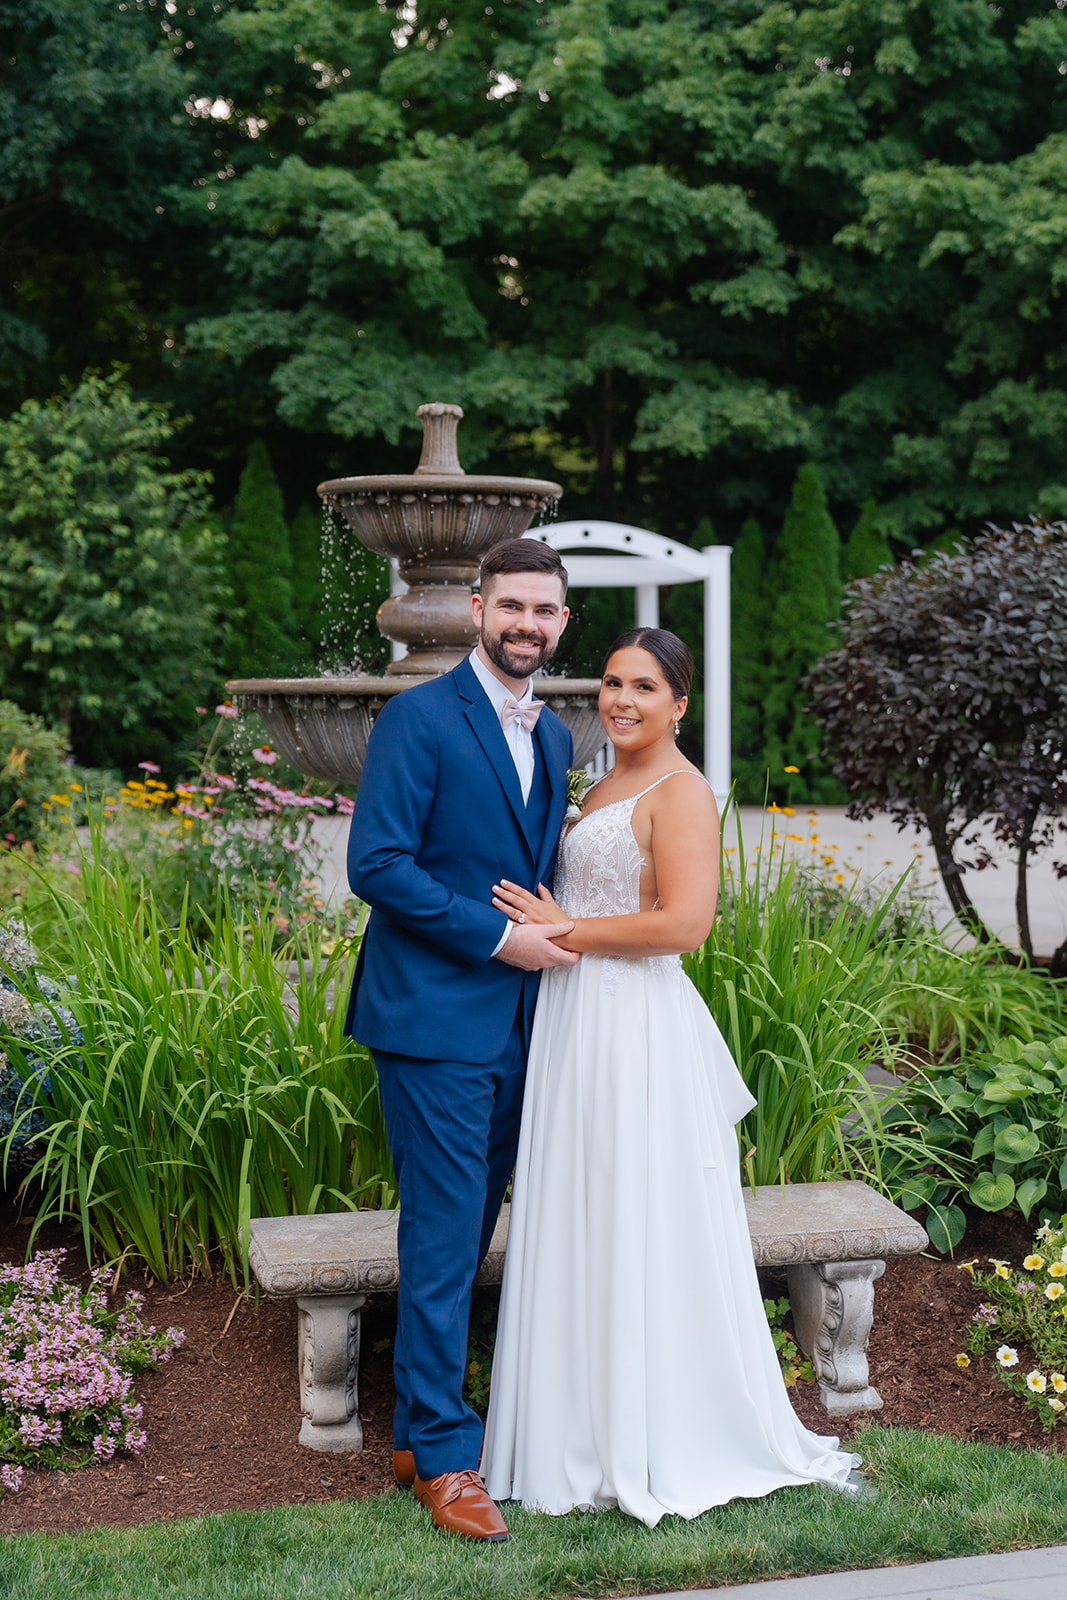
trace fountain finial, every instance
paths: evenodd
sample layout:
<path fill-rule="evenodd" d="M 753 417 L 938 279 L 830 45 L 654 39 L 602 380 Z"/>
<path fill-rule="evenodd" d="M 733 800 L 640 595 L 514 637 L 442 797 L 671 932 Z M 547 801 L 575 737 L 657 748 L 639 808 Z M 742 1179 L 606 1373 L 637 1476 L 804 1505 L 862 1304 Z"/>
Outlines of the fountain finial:
<path fill-rule="evenodd" d="M 416 473 L 458 475 L 466 475 L 459 461 L 456 438 L 458 423 L 464 416 L 463 408 L 453 404 L 435 402 L 418 406 L 416 413 L 423 425 L 423 447 Z"/>

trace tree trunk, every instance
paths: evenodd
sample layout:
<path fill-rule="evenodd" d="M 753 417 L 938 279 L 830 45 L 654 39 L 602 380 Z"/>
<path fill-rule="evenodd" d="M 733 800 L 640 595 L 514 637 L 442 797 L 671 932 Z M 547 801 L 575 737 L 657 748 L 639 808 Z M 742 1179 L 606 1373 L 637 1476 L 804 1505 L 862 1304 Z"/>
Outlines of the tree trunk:
<path fill-rule="evenodd" d="M 1027 868 L 1033 830 L 1037 815 L 1036 805 L 1025 818 L 1017 852 L 1016 885 L 1016 912 L 1021 948 L 1028 960 L 1033 961 L 1033 946 L 1029 920 Z"/>
<path fill-rule="evenodd" d="M 1008 949 L 987 927 L 973 903 L 963 883 L 960 869 L 954 858 L 948 837 L 946 820 L 938 808 L 924 811 L 940 873 L 952 908 L 961 923 L 980 943 L 991 946 L 1007 955 Z"/>

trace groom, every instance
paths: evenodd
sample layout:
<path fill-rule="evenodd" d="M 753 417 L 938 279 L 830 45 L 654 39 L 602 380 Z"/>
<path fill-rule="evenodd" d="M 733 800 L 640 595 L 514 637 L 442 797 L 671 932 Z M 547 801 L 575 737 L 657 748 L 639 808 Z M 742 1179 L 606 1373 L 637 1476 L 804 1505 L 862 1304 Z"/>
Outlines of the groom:
<path fill-rule="evenodd" d="M 438 1527 L 479 1540 L 506 1540 L 507 1527 L 478 1477 L 482 1424 L 462 1399 L 472 1281 L 488 1247 L 515 1158 L 531 1024 L 541 969 L 573 965 L 577 958 L 555 944 L 574 924 L 513 924 L 491 905 L 492 886 L 505 878 L 535 890 L 540 881 L 551 885 L 573 745 L 566 727 L 532 695 L 531 678 L 552 656 L 567 620 L 565 571 L 557 553 L 537 540 L 516 539 L 493 546 L 481 564 L 480 590 L 470 601 L 479 639 L 474 652 L 449 673 L 411 688 L 387 702 L 372 731 L 353 813 L 348 856 L 350 888 L 372 908 L 356 971 L 346 1030 L 373 1052 L 400 1197 L 398 1322 L 395 1349 L 394 1470 L 399 1483 L 413 1486 Z"/>

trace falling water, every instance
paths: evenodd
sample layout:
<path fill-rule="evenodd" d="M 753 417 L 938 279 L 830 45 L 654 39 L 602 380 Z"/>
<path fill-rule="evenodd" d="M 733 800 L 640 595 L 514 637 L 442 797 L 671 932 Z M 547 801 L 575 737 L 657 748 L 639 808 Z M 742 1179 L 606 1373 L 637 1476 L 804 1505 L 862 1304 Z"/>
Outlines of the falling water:
<path fill-rule="evenodd" d="M 328 504 L 323 503 L 321 549 L 323 596 L 323 622 L 320 670 L 325 677 L 349 677 L 366 672 L 372 674 L 383 672 L 388 660 L 388 646 L 378 633 L 375 624 L 376 611 L 389 592 L 388 562 L 362 545 Z"/>

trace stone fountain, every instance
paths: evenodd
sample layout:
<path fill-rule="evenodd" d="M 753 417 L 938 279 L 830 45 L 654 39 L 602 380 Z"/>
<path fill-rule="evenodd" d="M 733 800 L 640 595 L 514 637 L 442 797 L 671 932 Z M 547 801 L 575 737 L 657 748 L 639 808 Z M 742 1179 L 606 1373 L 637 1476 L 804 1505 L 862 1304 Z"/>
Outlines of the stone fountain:
<path fill-rule="evenodd" d="M 317 488 L 325 503 L 367 548 L 396 560 L 407 592 L 387 599 L 376 614 L 383 636 L 406 647 L 407 653 L 380 677 L 358 674 L 307 679 L 238 679 L 226 685 L 239 707 L 260 713 L 274 748 L 305 776 L 349 784 L 358 783 L 371 725 L 388 698 L 457 664 L 472 648 L 475 637 L 468 598 L 483 554 L 499 541 L 523 536 L 536 515 L 554 508 L 563 493 L 559 484 L 543 480 L 466 474 L 457 456 L 456 431 L 463 412 L 459 406 L 436 403 L 417 408 L 424 435 L 422 454 L 416 472 L 329 480 Z M 590 763 L 606 741 L 597 711 L 598 680 L 536 679 L 533 689 L 572 730 L 576 767 Z"/>

